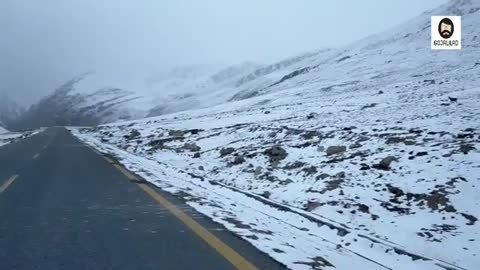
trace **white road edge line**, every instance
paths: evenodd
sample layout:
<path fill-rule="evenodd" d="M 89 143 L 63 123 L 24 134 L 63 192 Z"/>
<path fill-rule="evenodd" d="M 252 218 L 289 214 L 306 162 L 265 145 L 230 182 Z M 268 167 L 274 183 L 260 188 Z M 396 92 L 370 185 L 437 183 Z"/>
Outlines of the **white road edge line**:
<path fill-rule="evenodd" d="M 4 184 L 0 186 L 0 194 L 4 192 L 18 177 L 18 175 L 14 175 L 8 179 Z"/>

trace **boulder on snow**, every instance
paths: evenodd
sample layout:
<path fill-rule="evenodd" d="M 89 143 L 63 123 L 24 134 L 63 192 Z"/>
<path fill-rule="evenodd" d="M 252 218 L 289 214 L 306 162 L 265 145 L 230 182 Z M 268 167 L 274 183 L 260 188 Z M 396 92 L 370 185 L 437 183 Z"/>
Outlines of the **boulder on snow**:
<path fill-rule="evenodd" d="M 201 150 L 201 147 L 197 145 L 194 143 L 185 143 L 183 147 L 183 149 L 193 152 L 197 152 Z"/>
<path fill-rule="evenodd" d="M 377 164 L 372 165 L 373 168 L 383 170 L 389 170 L 390 168 L 390 166 L 393 161 L 397 161 L 397 158 L 396 158 L 392 156 L 388 156 L 384 158 Z"/>
<path fill-rule="evenodd" d="M 220 151 L 220 156 L 223 157 L 228 155 L 234 152 L 236 150 L 232 147 L 228 147 L 226 148 L 222 148 Z"/>
<path fill-rule="evenodd" d="M 281 160 L 285 159 L 288 154 L 286 150 L 284 149 L 279 145 L 275 145 L 270 148 L 266 149 L 264 152 L 264 154 L 268 156 L 272 162 L 280 161 Z"/>
<path fill-rule="evenodd" d="M 169 136 L 176 137 L 181 137 L 185 135 L 185 132 L 181 130 L 169 130 L 168 132 Z"/>
<path fill-rule="evenodd" d="M 233 165 L 238 165 L 244 163 L 246 161 L 244 157 L 242 156 L 237 156 L 229 163 Z"/>
<path fill-rule="evenodd" d="M 326 152 L 327 156 L 328 156 L 345 152 L 347 149 L 347 147 L 345 146 L 329 146 L 326 150 Z"/>

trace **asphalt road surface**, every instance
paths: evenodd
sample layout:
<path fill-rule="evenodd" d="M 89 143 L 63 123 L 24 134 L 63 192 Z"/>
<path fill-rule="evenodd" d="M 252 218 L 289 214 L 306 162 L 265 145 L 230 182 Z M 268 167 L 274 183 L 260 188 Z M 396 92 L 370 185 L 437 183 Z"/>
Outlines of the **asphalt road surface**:
<path fill-rule="evenodd" d="M 102 269 L 154 270 L 200 269 L 284 269 L 281 265 L 249 244 L 184 204 L 181 200 L 137 179 L 113 161 L 100 155 L 86 146 L 63 128 L 51 128 L 43 132 L 18 142 L 0 147 L 0 270 L 17 270 L 32 269 L 47 270 L 66 269 L 71 270 Z"/>

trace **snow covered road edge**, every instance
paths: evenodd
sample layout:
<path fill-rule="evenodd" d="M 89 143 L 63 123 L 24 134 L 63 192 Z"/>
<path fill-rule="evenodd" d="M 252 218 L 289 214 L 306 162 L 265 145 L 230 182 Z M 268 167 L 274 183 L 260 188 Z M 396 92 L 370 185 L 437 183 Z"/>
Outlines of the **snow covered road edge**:
<path fill-rule="evenodd" d="M 281 205 L 248 192 L 229 187 L 219 183 L 197 178 L 181 170 L 167 164 L 129 153 L 110 144 L 101 142 L 89 133 L 81 133 L 77 128 L 68 128 L 73 134 L 88 145 L 103 153 L 114 156 L 127 168 L 163 190 L 183 197 L 190 206 L 221 224 L 276 260 L 292 269 L 351 269 L 352 264 L 362 269 L 463 269 L 452 264 L 423 256 L 415 252 L 410 252 L 398 245 L 351 231 L 346 226 L 311 214 L 305 211 L 284 205 Z"/>

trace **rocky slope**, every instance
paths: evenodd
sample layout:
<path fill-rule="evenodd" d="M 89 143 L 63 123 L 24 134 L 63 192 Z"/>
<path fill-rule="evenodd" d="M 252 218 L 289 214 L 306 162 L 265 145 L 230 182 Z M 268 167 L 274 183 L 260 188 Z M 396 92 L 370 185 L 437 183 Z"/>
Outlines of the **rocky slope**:
<path fill-rule="evenodd" d="M 17 119 L 23 112 L 23 108 L 19 105 L 5 93 L 0 93 L 0 129 L 1 127 L 5 128 Z"/>
<path fill-rule="evenodd" d="M 16 129 L 35 128 L 46 126 L 91 125 L 99 124 L 108 121 L 123 119 L 131 119 L 135 112 L 122 106 L 139 98 L 132 92 L 123 89 L 110 87 L 104 87 L 89 93 L 78 92 L 76 88 L 89 75 L 86 74 L 73 79 L 58 88 L 51 94 L 30 107 L 26 112 L 18 116 L 18 117 L 8 125 Z"/>
<path fill-rule="evenodd" d="M 127 167 L 162 188 L 185 198 L 189 203 L 292 269 L 350 269 L 354 265 L 361 269 L 476 269 L 480 262 L 480 198 L 477 193 L 480 183 L 480 77 L 479 46 L 480 2 L 457 0 L 426 13 L 397 28 L 337 50 L 324 51 L 307 56 L 282 71 L 291 69 L 291 73 L 274 72 L 251 78 L 262 86 L 253 91 L 247 89 L 230 99 L 237 101 L 218 106 L 129 122 L 121 122 L 73 131 L 76 135 L 101 151 L 117 156 Z M 459 51 L 430 51 L 430 16 L 440 14 L 462 15 L 463 49 Z"/>

